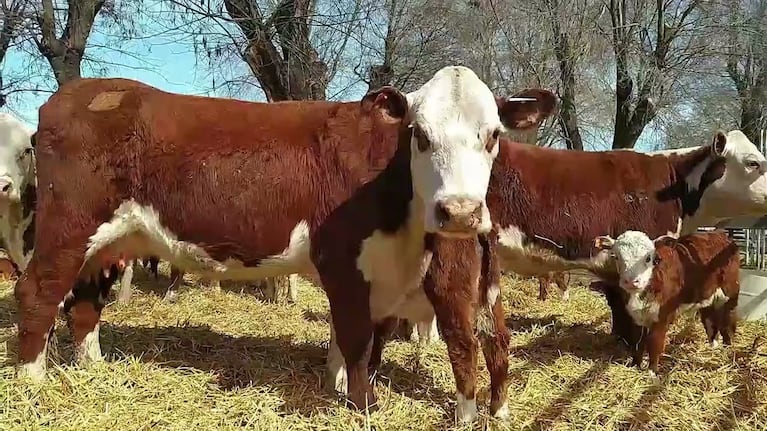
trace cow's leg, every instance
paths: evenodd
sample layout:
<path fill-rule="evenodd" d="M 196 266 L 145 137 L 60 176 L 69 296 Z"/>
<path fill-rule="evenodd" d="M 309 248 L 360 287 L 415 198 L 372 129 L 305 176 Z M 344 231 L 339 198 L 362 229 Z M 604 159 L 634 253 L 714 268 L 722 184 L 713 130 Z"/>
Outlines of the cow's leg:
<path fill-rule="evenodd" d="M 509 412 L 506 398 L 507 386 L 508 358 L 508 350 L 510 339 L 508 329 L 505 324 L 505 315 L 500 294 L 500 270 L 499 263 L 495 254 L 495 236 L 486 237 L 480 237 L 480 241 L 482 254 L 480 284 L 480 298 L 485 297 L 479 302 L 484 302 L 483 308 L 488 306 L 492 323 L 492 328 L 483 329 L 478 324 L 485 362 L 490 375 L 491 385 L 491 393 L 490 412 L 495 418 L 508 418 Z"/>
<path fill-rule="evenodd" d="M 666 340 L 666 336 L 670 322 L 666 321 L 661 321 L 654 324 L 649 333 L 646 341 L 649 358 L 649 374 L 654 383 L 659 382 L 658 373 L 658 367 L 660 358 L 665 349 Z"/>
<path fill-rule="evenodd" d="M 127 262 L 127 264 L 122 274 L 120 283 L 120 287 L 118 295 L 118 304 L 127 304 L 130 300 L 132 292 L 132 281 L 134 270 L 134 261 Z"/>
<path fill-rule="evenodd" d="M 641 334 L 641 327 L 635 324 L 626 307 L 627 299 L 623 289 L 610 283 L 603 282 L 599 284 L 602 288 L 609 307 L 611 309 L 612 321 L 611 333 L 617 337 L 619 341 L 623 341 L 630 346 L 635 346 L 640 340 L 636 337 Z"/>
<path fill-rule="evenodd" d="M 703 326 L 707 335 L 707 341 L 713 348 L 717 347 L 717 341 L 716 339 L 718 330 L 719 330 L 717 319 L 718 319 L 717 312 L 713 307 L 707 307 L 700 310 L 700 315 Z"/>
<path fill-rule="evenodd" d="M 330 341 L 326 364 L 327 369 L 325 383 L 327 392 L 334 392 L 348 395 L 348 382 L 344 359 L 337 342 L 337 337 L 331 316 L 330 323 Z"/>
<path fill-rule="evenodd" d="M 380 322 L 375 325 L 373 342 L 368 369 L 371 383 L 374 382 L 375 377 L 382 361 L 382 354 L 386 343 L 393 333 L 399 321 L 396 317 L 389 317 Z"/>
<path fill-rule="evenodd" d="M 279 276 L 277 277 L 271 277 L 264 279 L 262 283 L 264 286 L 263 290 L 264 292 L 264 297 L 268 302 L 279 303 L 286 303 L 290 301 L 291 289 L 291 280 L 289 276 Z"/>
<path fill-rule="evenodd" d="M 183 281 L 183 276 L 184 274 L 181 270 L 174 266 L 171 266 L 171 282 L 166 291 L 164 295 L 163 301 L 167 302 L 172 303 L 176 301 L 178 297 L 178 289 Z"/>
<path fill-rule="evenodd" d="M 542 276 L 538 277 L 539 287 L 539 294 L 538 299 L 544 302 L 547 298 L 548 288 L 548 286 L 550 283 L 549 275 L 544 275 L 546 276 Z"/>
<path fill-rule="evenodd" d="M 67 322 L 75 344 L 77 362 L 82 365 L 102 360 L 99 336 L 99 324 L 101 313 L 105 305 L 109 291 L 118 274 L 117 267 L 113 264 L 107 277 L 100 272 L 94 279 L 86 280 L 79 280 L 65 304 L 64 311 L 67 316 Z"/>
<path fill-rule="evenodd" d="M 554 273 L 554 281 L 558 288 L 560 292 L 562 301 L 569 301 L 569 295 L 568 284 L 565 279 L 566 273 L 562 272 Z"/>
<path fill-rule="evenodd" d="M 288 299 L 288 303 L 297 303 L 298 289 L 298 274 L 292 274 L 289 276 Z"/>
<path fill-rule="evenodd" d="M 374 327 L 370 317 L 368 294 L 366 289 L 350 289 L 342 294 L 346 297 L 338 298 L 334 295 L 329 295 L 333 327 L 335 332 L 335 340 L 342 355 L 346 366 L 348 396 L 347 404 L 358 409 L 376 409 L 376 398 L 371 384 L 368 379 L 368 368 L 372 347 Z M 352 313 L 348 310 L 357 310 Z"/>
<path fill-rule="evenodd" d="M 440 336 L 437 325 L 437 321 L 436 316 L 431 319 L 414 323 L 410 322 L 411 327 L 410 340 L 413 342 L 418 342 L 422 344 L 425 344 L 438 341 Z"/>
<path fill-rule="evenodd" d="M 59 308 L 65 297 L 75 284 L 82 261 L 81 252 L 77 251 L 81 246 L 67 246 L 67 242 L 54 251 L 45 246 L 39 247 L 33 255 L 26 270 L 15 285 L 15 296 L 17 301 L 19 317 L 18 329 L 19 345 L 18 357 L 20 366 L 19 376 L 27 375 L 36 380 L 41 380 L 45 376 L 47 347 L 48 339 L 54 328 L 55 318 Z M 85 244 L 84 238 L 78 238 L 77 244 Z"/>
<path fill-rule="evenodd" d="M 717 327 L 718 331 L 722 336 L 724 346 L 730 346 L 735 333 L 737 318 L 735 313 L 738 297 L 730 298 L 730 299 L 716 311 L 717 315 Z"/>
<path fill-rule="evenodd" d="M 478 343 L 474 333 L 475 305 L 478 299 L 479 253 L 474 240 L 452 240 L 434 237 L 433 242 L 434 252 L 430 267 L 424 279 L 424 290 L 435 311 L 437 320 L 446 344 L 456 384 L 457 394 L 456 417 L 461 422 L 470 422 L 476 419 L 478 415 L 476 400 L 476 376 Z"/>

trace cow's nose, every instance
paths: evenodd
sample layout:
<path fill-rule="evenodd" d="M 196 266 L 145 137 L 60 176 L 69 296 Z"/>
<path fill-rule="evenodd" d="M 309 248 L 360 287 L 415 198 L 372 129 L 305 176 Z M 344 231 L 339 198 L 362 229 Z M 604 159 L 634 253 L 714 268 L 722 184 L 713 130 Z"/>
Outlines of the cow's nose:
<path fill-rule="evenodd" d="M 449 198 L 438 201 L 436 205 L 435 212 L 436 218 L 442 232 L 446 233 L 469 234 L 475 233 L 480 226 L 482 219 L 482 201 L 463 197 L 458 198 Z"/>

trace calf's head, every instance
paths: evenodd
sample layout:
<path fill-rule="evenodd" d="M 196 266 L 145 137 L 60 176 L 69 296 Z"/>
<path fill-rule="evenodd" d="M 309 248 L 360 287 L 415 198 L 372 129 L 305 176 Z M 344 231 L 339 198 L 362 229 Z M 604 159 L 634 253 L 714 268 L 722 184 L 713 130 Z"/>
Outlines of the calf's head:
<path fill-rule="evenodd" d="M 19 120 L 8 114 L 0 113 L 0 204 L 17 203 L 21 200 L 21 196 L 28 184 L 32 184 L 34 180 L 34 167 L 33 152 L 31 140 L 32 132 Z"/>
<path fill-rule="evenodd" d="M 618 267 L 620 287 L 631 293 L 640 293 L 646 290 L 652 283 L 653 279 L 666 272 L 664 268 L 673 264 L 675 255 L 672 244 L 675 240 L 668 236 L 662 236 L 653 241 L 644 232 L 632 231 L 626 231 L 615 239 L 608 236 L 599 236 L 594 240 L 596 248 L 611 251 Z"/>
<path fill-rule="evenodd" d="M 536 127 L 556 109 L 556 98 L 551 92 L 538 89 L 526 90 L 510 98 L 496 98 L 486 84 L 480 80 L 474 72 L 466 67 L 450 66 L 440 70 L 422 87 L 404 97 L 390 86 L 367 94 L 362 101 L 385 107 L 391 116 L 401 118 L 407 133 L 402 133 L 410 147 L 410 162 L 414 197 L 422 205 L 426 232 L 461 238 L 491 230 L 491 218 L 485 200 L 493 161 L 498 153 L 498 137 L 507 129 L 527 129 Z M 393 107 L 390 101 L 399 101 Z"/>

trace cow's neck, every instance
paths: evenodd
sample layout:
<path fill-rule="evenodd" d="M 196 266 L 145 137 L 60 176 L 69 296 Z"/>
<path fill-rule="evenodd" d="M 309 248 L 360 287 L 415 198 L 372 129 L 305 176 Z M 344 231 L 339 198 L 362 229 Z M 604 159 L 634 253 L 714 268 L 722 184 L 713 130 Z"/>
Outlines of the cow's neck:
<path fill-rule="evenodd" d="M 681 155 L 674 155 L 670 156 L 673 167 L 678 176 L 677 180 L 670 190 L 673 198 L 680 199 L 682 224 L 678 233 L 694 231 L 698 227 L 700 210 L 703 194 L 710 186 L 724 175 L 725 161 L 723 157 L 714 155 L 709 147 L 701 147 Z"/>

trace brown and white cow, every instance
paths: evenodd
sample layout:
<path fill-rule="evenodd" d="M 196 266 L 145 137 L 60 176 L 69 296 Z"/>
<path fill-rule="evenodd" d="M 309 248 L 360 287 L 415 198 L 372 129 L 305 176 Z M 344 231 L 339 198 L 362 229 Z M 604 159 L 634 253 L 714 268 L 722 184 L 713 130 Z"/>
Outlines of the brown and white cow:
<path fill-rule="evenodd" d="M 40 109 L 37 137 L 38 177 L 35 253 L 15 288 L 19 309 L 19 356 L 22 374 L 40 377 L 45 371 L 47 342 L 58 304 L 64 300 L 79 360 L 99 360 L 98 329 L 104 298 L 104 268 L 146 256 L 158 256 L 181 269 L 216 279 L 248 280 L 293 273 L 306 274 L 323 287 L 330 301 L 332 338 L 348 371 L 348 400 L 360 409 L 376 403 L 367 370 L 375 328 L 391 316 L 422 320 L 434 312 L 421 283 L 432 256 L 423 239 L 430 235 L 460 239 L 491 231 L 491 222 L 485 196 L 500 133 L 507 128 L 535 128 L 556 106 L 556 97 L 544 90 L 523 91 L 524 100 L 495 98 L 486 85 L 467 67 L 446 67 L 423 86 L 406 96 L 390 86 L 367 94 L 360 103 L 286 102 L 268 104 L 170 94 L 134 81 L 119 79 L 81 79 L 62 86 Z M 460 297 L 440 302 L 459 309 L 470 306 Z M 497 404 L 490 413 L 504 412 Z"/>
<path fill-rule="evenodd" d="M 5 113 L 0 113 L 0 240 L 10 259 L 19 270 L 25 269 L 33 251 L 34 221 L 36 185 L 34 153 L 32 145 L 32 139 L 33 131 L 12 115 Z"/>
<path fill-rule="evenodd" d="M 629 151 L 586 152 L 550 149 L 502 141 L 499 155 L 493 167 L 487 198 L 494 224 L 499 232 L 500 268 L 526 276 L 545 276 L 549 273 L 573 269 L 588 269 L 607 282 L 601 284 L 613 313 L 613 330 L 630 329 L 631 322 L 624 305 L 625 298 L 617 286 L 617 274 L 613 262 L 603 253 L 593 253 L 592 238 L 607 234 L 616 236 L 627 230 L 641 230 L 652 236 L 693 232 L 701 223 L 712 223 L 715 217 L 727 218 L 767 212 L 767 164 L 764 157 L 742 132 L 735 130 L 728 133 L 716 132 L 711 145 L 664 154 L 650 155 Z M 617 333 L 628 340 L 625 333 Z"/>
<path fill-rule="evenodd" d="M 636 325 L 650 329 L 646 337 L 642 337 L 637 345 L 631 346 L 634 350 L 634 364 L 640 367 L 645 349 L 649 354 L 649 372 L 652 379 L 657 380 L 659 358 L 664 353 L 667 331 L 679 312 L 700 310 L 701 319 L 709 341 L 716 348 L 717 337 L 720 333 L 726 346 L 731 344 L 736 325 L 735 309 L 738 303 L 740 258 L 738 247 L 724 231 L 718 231 L 685 235 L 677 239 L 664 235 L 653 241 L 644 232 L 626 231 L 615 239 L 605 235 L 595 239 L 595 246 L 600 249 L 611 250 L 616 260 L 619 272 L 619 284 L 629 298 L 625 308 Z"/>

